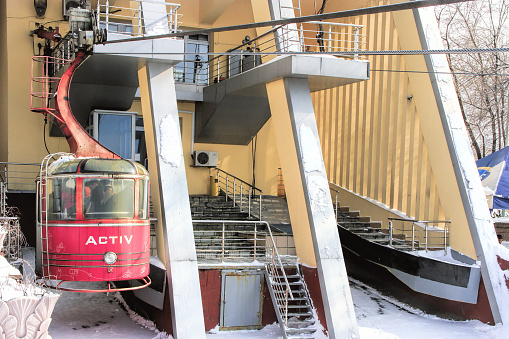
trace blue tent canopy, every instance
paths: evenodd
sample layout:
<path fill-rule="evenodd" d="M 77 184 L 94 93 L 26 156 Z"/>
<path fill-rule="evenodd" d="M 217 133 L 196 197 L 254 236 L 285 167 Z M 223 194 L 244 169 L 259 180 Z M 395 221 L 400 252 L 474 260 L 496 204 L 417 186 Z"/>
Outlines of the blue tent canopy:
<path fill-rule="evenodd" d="M 489 199 L 492 195 L 492 204 L 490 203 L 490 208 L 495 209 L 509 209 L 509 146 L 508 146 L 477 161 L 476 163 L 481 180 L 487 196 Z"/>

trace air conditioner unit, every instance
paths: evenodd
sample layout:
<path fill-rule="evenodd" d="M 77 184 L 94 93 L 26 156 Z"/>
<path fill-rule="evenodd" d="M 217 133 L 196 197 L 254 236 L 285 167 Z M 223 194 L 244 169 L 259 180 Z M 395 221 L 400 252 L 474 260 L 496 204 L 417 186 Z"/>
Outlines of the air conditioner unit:
<path fill-rule="evenodd" d="M 62 0 L 63 9 L 62 13 L 65 20 L 68 20 L 69 16 L 69 10 L 72 8 L 79 8 L 80 6 L 80 1 L 78 0 Z"/>
<path fill-rule="evenodd" d="M 217 166 L 218 162 L 218 152 L 204 151 L 195 151 L 194 154 L 194 166 L 211 167 L 213 167 Z"/>

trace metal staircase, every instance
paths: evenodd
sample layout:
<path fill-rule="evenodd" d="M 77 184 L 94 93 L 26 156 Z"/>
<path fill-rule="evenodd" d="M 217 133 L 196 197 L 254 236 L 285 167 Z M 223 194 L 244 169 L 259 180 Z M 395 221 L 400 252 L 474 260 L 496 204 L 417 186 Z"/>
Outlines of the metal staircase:
<path fill-rule="evenodd" d="M 308 291 L 302 275 L 300 271 L 298 262 L 293 264 L 285 264 L 281 266 L 266 264 L 266 279 L 279 323 L 284 333 L 284 338 L 315 338 L 315 333 L 317 332 L 316 321 Z"/>

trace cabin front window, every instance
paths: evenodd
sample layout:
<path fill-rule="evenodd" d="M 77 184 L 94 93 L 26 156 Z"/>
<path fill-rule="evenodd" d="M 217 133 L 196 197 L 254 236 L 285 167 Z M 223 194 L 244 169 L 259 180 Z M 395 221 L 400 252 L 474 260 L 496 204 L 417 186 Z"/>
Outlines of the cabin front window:
<path fill-rule="evenodd" d="M 108 179 L 88 178 L 83 180 L 83 217 L 87 219 L 130 219 L 134 218 L 134 179 Z"/>
<path fill-rule="evenodd" d="M 47 188 L 48 190 L 48 220 L 76 220 L 76 182 L 75 178 L 56 178 L 49 180 Z"/>

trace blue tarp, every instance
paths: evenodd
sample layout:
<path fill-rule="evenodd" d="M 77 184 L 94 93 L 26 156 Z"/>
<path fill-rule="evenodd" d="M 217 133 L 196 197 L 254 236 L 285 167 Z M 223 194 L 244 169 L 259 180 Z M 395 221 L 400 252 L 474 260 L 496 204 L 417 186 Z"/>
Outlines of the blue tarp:
<path fill-rule="evenodd" d="M 493 198 L 492 206 L 489 208 L 496 209 L 509 209 L 509 147 L 506 147 L 490 155 L 478 160 L 476 163 L 483 186 L 488 198 L 491 194 Z"/>

